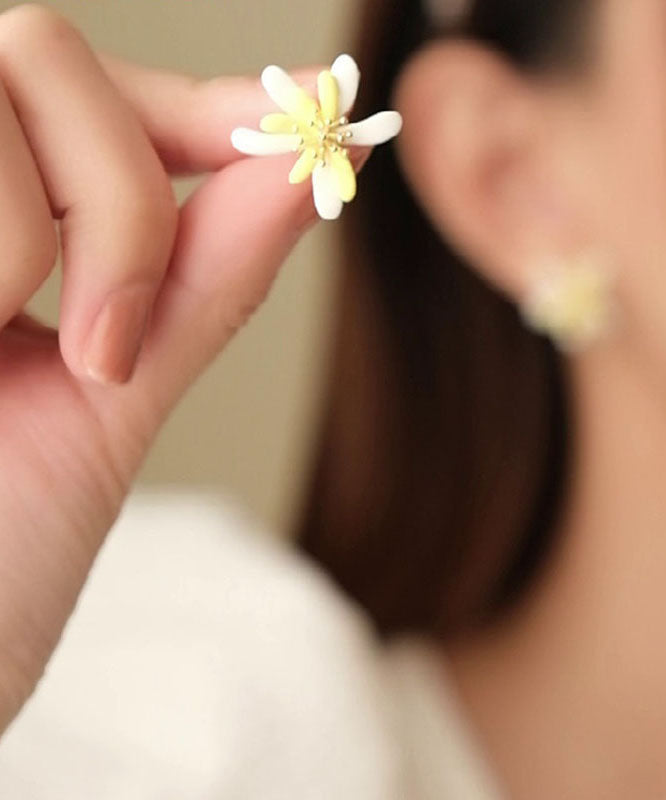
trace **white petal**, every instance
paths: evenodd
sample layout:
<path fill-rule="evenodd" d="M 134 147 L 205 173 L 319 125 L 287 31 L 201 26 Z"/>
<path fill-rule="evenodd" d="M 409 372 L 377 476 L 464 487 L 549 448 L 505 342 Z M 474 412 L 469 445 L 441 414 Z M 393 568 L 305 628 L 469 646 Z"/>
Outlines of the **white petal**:
<path fill-rule="evenodd" d="M 299 135 L 285 134 L 270 134 L 246 128 L 235 128 L 231 134 L 231 144 L 239 151 L 248 155 L 274 155 L 293 152 L 298 148 L 300 140 Z"/>
<path fill-rule="evenodd" d="M 402 128 L 402 117 L 397 111 L 383 111 L 375 114 L 362 121 L 350 124 L 348 128 L 354 136 L 348 142 L 352 145 L 379 145 L 396 136 Z"/>
<path fill-rule="evenodd" d="M 312 176 L 314 201 L 317 211 L 322 219 L 329 220 L 337 219 L 340 215 L 343 207 L 343 202 L 338 193 L 334 174 L 330 166 L 322 166 L 320 163 L 315 169 Z"/>
<path fill-rule="evenodd" d="M 360 77 L 360 71 L 354 59 L 350 55 L 344 54 L 338 56 L 331 67 L 331 72 L 336 78 L 338 82 L 340 94 L 339 99 L 339 116 L 347 115 L 353 105 L 357 95 Z"/>
<path fill-rule="evenodd" d="M 299 101 L 303 93 L 303 89 L 281 68 L 275 65 L 269 65 L 263 71 L 261 77 L 261 81 L 264 88 L 272 100 L 286 113 L 290 114 L 298 111 L 299 105 Z"/>

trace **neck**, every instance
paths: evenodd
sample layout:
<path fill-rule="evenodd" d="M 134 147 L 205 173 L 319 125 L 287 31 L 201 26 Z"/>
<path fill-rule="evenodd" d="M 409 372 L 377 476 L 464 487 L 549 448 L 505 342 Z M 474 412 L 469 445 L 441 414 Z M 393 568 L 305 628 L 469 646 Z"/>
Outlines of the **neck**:
<path fill-rule="evenodd" d="M 666 407 L 663 396 L 633 361 L 600 349 L 571 364 L 575 396 L 576 456 L 569 497 L 558 538 L 559 545 L 539 583 L 510 617 L 491 630 L 450 647 L 450 667 L 489 756 L 514 799 L 587 798 L 666 797 L 666 763 L 663 758 L 663 743 L 666 739 L 666 640 L 663 623 L 666 598 Z"/>

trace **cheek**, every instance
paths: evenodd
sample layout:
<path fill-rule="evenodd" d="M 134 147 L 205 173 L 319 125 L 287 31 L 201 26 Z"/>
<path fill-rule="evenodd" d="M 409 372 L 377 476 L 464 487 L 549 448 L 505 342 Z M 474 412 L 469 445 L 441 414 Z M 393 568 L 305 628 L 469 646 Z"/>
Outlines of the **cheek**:
<path fill-rule="evenodd" d="M 664 27 L 655 24 L 656 7 L 647 2 L 637 5 L 635 14 L 627 16 L 624 3 L 623 23 L 634 26 L 635 30 L 619 29 L 615 37 L 609 37 L 605 67 L 601 68 L 591 97 L 579 108 L 583 123 L 578 136 L 578 164 L 585 179 L 579 183 L 585 193 L 585 206 L 589 213 L 589 232 L 597 243 L 608 248 L 619 270 L 618 291 L 627 333 L 632 342 L 659 359 L 661 374 L 666 374 L 666 76 L 666 39 L 661 32 Z"/>
<path fill-rule="evenodd" d="M 591 243 L 607 248 L 618 274 L 617 291 L 623 319 L 623 327 L 632 344 L 650 352 L 661 364 L 666 378 L 666 108 L 661 99 L 650 107 L 634 105 L 634 98 L 628 98 L 624 109 L 614 118 L 608 114 L 604 125 L 592 131 L 585 145 L 583 158 L 587 166 L 585 185 Z M 666 98 L 666 84 L 662 90 Z"/>
<path fill-rule="evenodd" d="M 587 140 L 585 161 L 589 164 L 587 198 L 592 228 L 605 244 L 610 247 L 627 279 L 626 289 L 637 288 L 631 276 L 649 271 L 662 262 L 666 249 L 666 115 L 638 115 L 632 116 L 629 109 L 628 116 L 624 115 L 609 121 Z"/>
<path fill-rule="evenodd" d="M 616 60 L 624 69 L 612 65 L 600 72 L 595 82 L 580 88 L 580 94 L 570 94 L 550 107 L 554 111 L 551 130 L 556 131 L 556 168 L 558 178 L 563 178 L 579 219 L 577 237 L 581 244 L 606 249 L 618 274 L 617 291 L 624 332 L 631 346 L 648 350 L 664 366 L 659 371 L 666 375 L 666 80 L 647 79 L 646 71 L 653 75 L 666 75 L 666 66 L 657 72 L 656 63 L 625 56 Z"/>
<path fill-rule="evenodd" d="M 606 233 L 620 249 L 620 255 L 629 262 L 655 254 L 655 246 L 663 241 L 666 217 L 666 84 L 652 80 L 649 85 L 639 85 L 615 98 L 613 104 L 602 117 L 595 136 L 588 141 L 589 160 L 596 165 L 599 223 L 606 222 Z"/>
<path fill-rule="evenodd" d="M 643 119 L 645 125 L 641 128 L 626 125 L 633 135 L 617 141 L 615 148 L 617 157 L 613 169 L 609 164 L 609 174 L 615 179 L 604 204 L 605 214 L 608 224 L 606 235 L 617 255 L 621 279 L 618 286 L 620 304 L 624 311 L 627 333 L 633 336 L 633 344 L 649 355 L 652 368 L 666 379 L 666 114 L 654 115 Z"/>

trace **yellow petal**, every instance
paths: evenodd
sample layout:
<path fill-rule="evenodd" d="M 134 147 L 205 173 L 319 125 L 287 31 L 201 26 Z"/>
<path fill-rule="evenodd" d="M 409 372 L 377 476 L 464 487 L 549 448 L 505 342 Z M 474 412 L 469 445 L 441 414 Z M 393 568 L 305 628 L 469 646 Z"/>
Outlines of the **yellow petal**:
<path fill-rule="evenodd" d="M 260 122 L 260 128 L 263 132 L 270 133 L 294 133 L 293 129 L 296 122 L 290 115 L 279 113 L 270 113 L 262 118 Z"/>
<path fill-rule="evenodd" d="M 315 149 L 307 148 L 300 156 L 293 167 L 289 175 L 289 182 L 292 184 L 297 184 L 306 180 L 312 173 L 317 163 L 317 153 Z"/>
<path fill-rule="evenodd" d="M 355 198 L 357 185 L 356 182 L 356 175 L 352 165 L 347 156 L 344 156 L 341 151 L 336 151 L 331 153 L 330 158 L 330 162 L 333 169 L 338 189 L 341 199 L 345 202 L 349 202 Z"/>
<path fill-rule="evenodd" d="M 339 93 L 339 88 L 337 80 L 330 70 L 325 70 L 318 74 L 318 91 L 320 108 L 324 119 L 336 120 L 338 117 Z"/>
<path fill-rule="evenodd" d="M 300 122 L 307 124 L 315 117 L 318 109 L 317 102 L 303 89 L 299 87 L 292 92 L 289 101 L 289 109 L 292 115 L 297 117 Z"/>

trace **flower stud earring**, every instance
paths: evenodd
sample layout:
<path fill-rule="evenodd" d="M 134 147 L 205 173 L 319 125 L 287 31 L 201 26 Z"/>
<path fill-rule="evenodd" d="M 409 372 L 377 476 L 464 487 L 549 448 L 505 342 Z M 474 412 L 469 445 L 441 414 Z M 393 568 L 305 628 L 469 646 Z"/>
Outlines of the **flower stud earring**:
<path fill-rule="evenodd" d="M 401 131 L 403 117 L 396 111 L 382 111 L 362 121 L 351 123 L 347 116 L 356 98 L 360 76 L 358 66 L 351 56 L 344 54 L 337 57 L 330 69 L 322 71 L 318 77 L 318 100 L 312 97 L 278 66 L 268 66 L 262 71 L 261 79 L 264 89 L 282 112 L 268 114 L 261 119 L 258 131 L 247 128 L 237 128 L 232 131 L 231 142 L 236 149 L 248 155 L 271 155 L 293 152 L 300 154 L 289 175 L 289 183 L 300 183 L 312 176 L 313 192 L 316 210 L 324 220 L 338 219 L 344 205 L 356 196 L 356 175 L 348 156 L 348 147 L 377 145 L 388 141 Z"/>
<path fill-rule="evenodd" d="M 588 251 L 571 260 L 549 262 L 536 272 L 526 295 L 521 304 L 521 310 L 524 321 L 532 329 L 549 336 L 561 351 L 570 353 L 579 351 L 608 334 L 617 317 L 617 311 L 612 295 L 612 273 L 601 254 Z"/>

